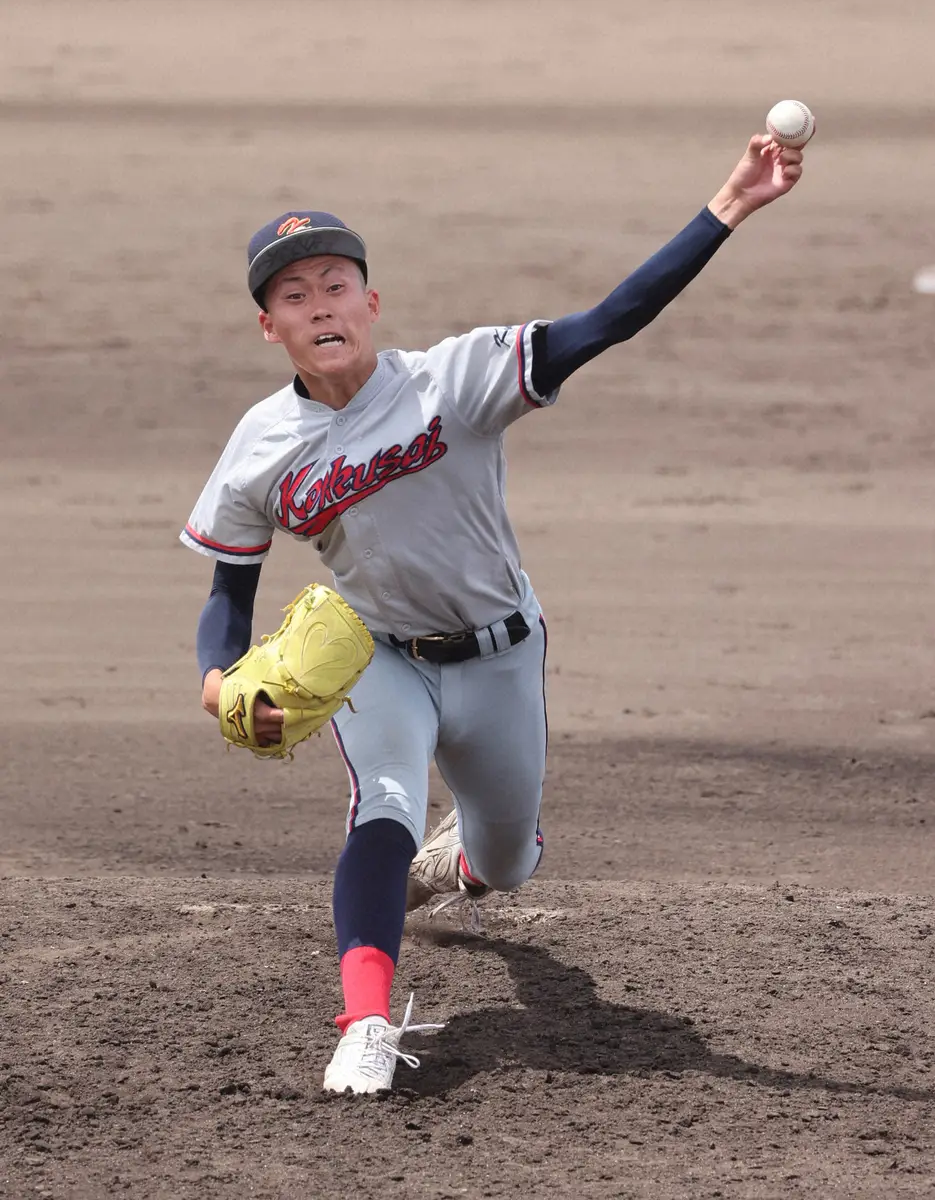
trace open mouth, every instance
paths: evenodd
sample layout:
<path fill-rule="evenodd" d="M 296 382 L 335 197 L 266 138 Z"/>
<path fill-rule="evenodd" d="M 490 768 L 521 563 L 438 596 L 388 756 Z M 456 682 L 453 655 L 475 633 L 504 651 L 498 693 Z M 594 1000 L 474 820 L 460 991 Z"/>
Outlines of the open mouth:
<path fill-rule="evenodd" d="M 341 335 L 333 333 L 319 335 L 315 340 L 315 346 L 341 345 L 345 343 L 345 339 Z"/>

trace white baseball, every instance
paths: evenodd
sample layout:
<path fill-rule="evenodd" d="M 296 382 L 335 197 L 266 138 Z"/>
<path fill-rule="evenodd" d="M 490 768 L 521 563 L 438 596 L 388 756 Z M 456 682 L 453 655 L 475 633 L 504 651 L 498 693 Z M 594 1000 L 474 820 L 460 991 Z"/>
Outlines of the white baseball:
<path fill-rule="evenodd" d="M 815 120 L 813 115 L 805 104 L 794 100 L 785 100 L 779 102 L 772 107 L 766 117 L 766 129 L 775 142 L 783 146 L 797 148 L 804 146 L 811 138 L 815 130 Z"/>

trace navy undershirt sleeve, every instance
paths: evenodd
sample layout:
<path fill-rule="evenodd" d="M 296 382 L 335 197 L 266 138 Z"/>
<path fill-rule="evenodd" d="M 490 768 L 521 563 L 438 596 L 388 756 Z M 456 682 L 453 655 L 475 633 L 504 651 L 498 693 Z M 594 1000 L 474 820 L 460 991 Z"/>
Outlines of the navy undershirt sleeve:
<path fill-rule="evenodd" d="M 202 680 L 210 669 L 226 670 L 246 652 L 251 643 L 252 625 L 255 598 L 262 564 L 233 564 L 217 561 L 210 594 L 199 619 L 196 641 L 197 657 Z"/>
<path fill-rule="evenodd" d="M 546 396 L 560 386 L 572 373 L 610 347 L 631 338 L 653 320 L 698 274 L 732 232 L 706 207 L 676 236 L 622 282 L 607 298 L 590 310 L 565 316 L 547 325 L 539 326 L 533 333 L 532 383 L 539 396 Z"/>

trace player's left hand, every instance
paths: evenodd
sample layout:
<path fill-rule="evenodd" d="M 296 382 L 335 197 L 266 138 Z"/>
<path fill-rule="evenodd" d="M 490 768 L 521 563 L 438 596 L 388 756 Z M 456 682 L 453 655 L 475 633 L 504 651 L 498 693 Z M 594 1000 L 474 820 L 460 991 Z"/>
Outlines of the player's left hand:
<path fill-rule="evenodd" d="M 254 722 L 257 741 L 263 747 L 279 744 L 282 739 L 284 715 L 283 710 L 268 703 L 268 697 L 258 697 L 254 706 Z M 203 686 L 202 707 L 216 719 L 219 715 L 219 699 L 224 674 L 217 668 L 207 672 Z"/>
<path fill-rule="evenodd" d="M 753 212 L 790 191 L 802 175 L 803 150 L 779 146 L 768 134 L 758 134 L 751 138 L 745 154 L 709 207 L 724 223 L 733 228 Z"/>
<path fill-rule="evenodd" d="M 256 737 L 261 748 L 281 744 L 284 716 L 283 710 L 275 707 L 258 698 L 254 706 L 254 720 Z"/>

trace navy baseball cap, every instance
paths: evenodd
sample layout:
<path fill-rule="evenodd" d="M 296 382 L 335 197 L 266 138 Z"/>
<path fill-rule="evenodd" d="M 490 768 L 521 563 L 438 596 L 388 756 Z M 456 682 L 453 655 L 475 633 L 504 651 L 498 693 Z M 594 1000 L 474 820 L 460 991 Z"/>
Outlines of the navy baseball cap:
<path fill-rule="evenodd" d="M 335 216 L 325 212 L 298 211 L 286 213 L 270 222 L 254 234 L 248 245 L 248 287 L 259 307 L 264 307 L 264 295 L 266 284 L 282 268 L 305 258 L 322 255 L 336 255 L 350 258 L 357 262 L 367 281 L 366 247 L 363 239 Z"/>

